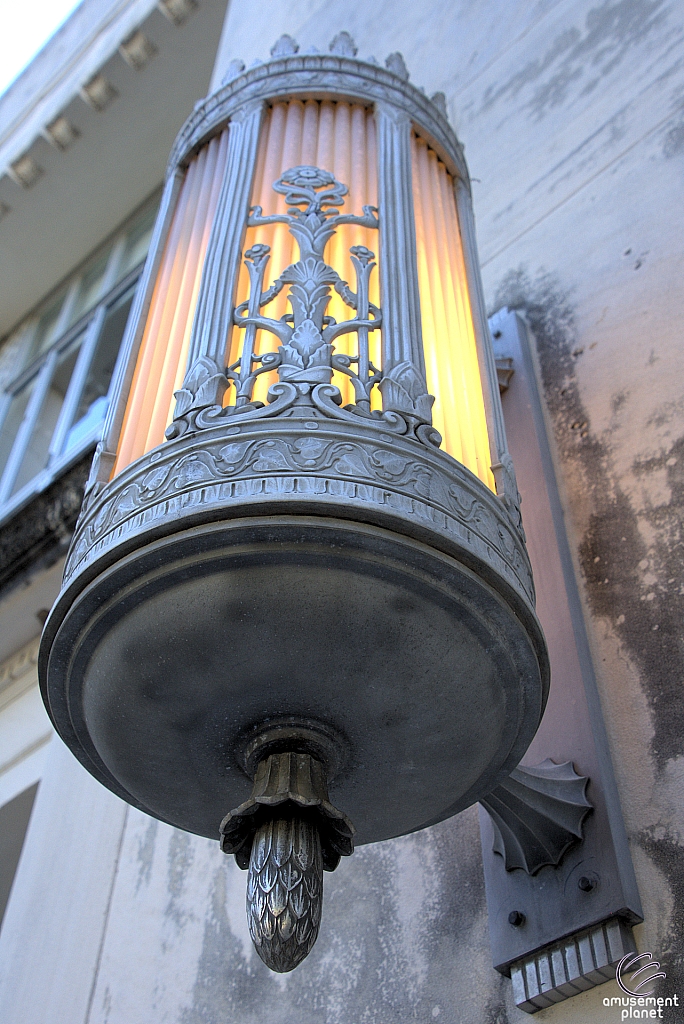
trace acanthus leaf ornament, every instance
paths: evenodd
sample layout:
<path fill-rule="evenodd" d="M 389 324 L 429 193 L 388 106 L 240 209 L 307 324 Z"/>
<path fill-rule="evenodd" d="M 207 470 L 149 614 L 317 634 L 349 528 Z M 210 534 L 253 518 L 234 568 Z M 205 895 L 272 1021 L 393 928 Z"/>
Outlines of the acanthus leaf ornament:
<path fill-rule="evenodd" d="M 379 228 L 375 208 L 363 206 L 363 216 L 339 212 L 349 189 L 326 170 L 304 165 L 287 170 L 272 187 L 286 198 L 288 213 L 264 216 L 260 207 L 252 208 L 247 223 L 249 227 L 285 222 L 300 248 L 300 259 L 284 269 L 271 286 L 263 290 L 264 277 L 270 257 L 270 248 L 260 242 L 245 252 L 245 261 L 250 277 L 250 297 L 235 308 L 233 321 L 245 333 L 240 358 L 223 371 L 208 357 L 202 357 L 190 368 L 182 389 L 178 392 L 174 420 L 166 433 L 168 440 L 214 424 L 217 420 L 260 410 L 263 404 L 250 401 L 255 382 L 259 374 L 277 369 L 280 382 L 298 386 L 298 402 L 312 403 L 307 397 L 316 385 L 330 383 L 334 369 L 351 377 L 356 397 L 355 411 L 370 415 L 370 392 L 383 376 L 369 359 L 368 334 L 382 326 L 382 311 L 369 300 L 369 280 L 375 266 L 373 252 L 362 244 L 351 247 L 351 256 L 356 275 L 356 291 L 324 260 L 323 251 L 339 225 L 350 224 L 373 229 Z M 357 316 L 338 323 L 327 312 L 332 287 Z M 291 313 L 276 320 L 261 313 L 272 302 L 287 284 Z M 334 340 L 341 335 L 354 332 L 358 335 L 358 355 L 334 354 Z M 259 329 L 275 335 L 281 343 L 276 350 L 259 355 L 254 352 Z M 236 390 L 235 405 L 222 406 L 222 398 L 231 382 Z"/>
<path fill-rule="evenodd" d="M 225 374 L 218 366 L 214 360 L 207 356 L 202 356 L 194 363 L 185 378 L 184 387 L 175 393 L 176 405 L 173 423 L 167 428 L 165 435 L 169 440 L 181 436 L 189 429 L 196 425 L 197 415 L 202 411 L 214 408 L 221 409 L 221 401 L 229 383 Z"/>
<path fill-rule="evenodd" d="M 434 397 L 426 393 L 423 381 L 413 365 L 408 362 L 402 362 L 392 368 L 379 383 L 379 389 L 383 397 L 383 419 L 390 427 L 398 432 L 415 438 L 425 444 L 439 447 L 442 440 L 440 433 L 431 426 L 431 409 L 434 402 Z"/>

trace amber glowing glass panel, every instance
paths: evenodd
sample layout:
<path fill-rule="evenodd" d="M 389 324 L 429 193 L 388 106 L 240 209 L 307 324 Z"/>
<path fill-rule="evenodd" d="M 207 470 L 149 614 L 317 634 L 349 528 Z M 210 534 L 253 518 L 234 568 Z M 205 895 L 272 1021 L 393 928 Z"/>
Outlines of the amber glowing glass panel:
<path fill-rule="evenodd" d="M 422 139 L 414 136 L 412 146 L 413 186 L 421 311 L 428 391 L 434 395 L 433 422 L 443 438 L 443 448 L 494 490 L 485 409 L 452 179 L 444 165 Z"/>
<path fill-rule="evenodd" d="M 340 211 L 362 215 L 364 205 L 377 206 L 377 182 L 375 128 L 372 112 L 360 105 L 344 102 L 293 101 L 274 104 L 269 110 L 262 130 L 251 205 L 261 206 L 264 215 L 283 214 L 287 211 L 284 197 L 274 192 L 272 186 L 284 171 L 299 165 L 313 165 L 330 172 L 350 190 Z M 364 245 L 379 256 L 379 231 L 352 225 L 343 225 L 329 242 L 325 252 L 325 259 L 355 291 L 355 277 L 349 254 L 351 245 Z M 299 250 L 286 225 L 268 225 L 247 229 L 244 250 L 257 243 L 270 245 L 271 253 L 264 284 L 266 288 L 289 264 L 299 259 Z M 276 319 L 291 311 L 285 288 L 272 303 L 263 309 L 263 314 Z M 353 312 L 334 291 L 327 312 L 339 322 L 353 318 Z M 356 355 L 357 335 L 353 333 L 340 336 L 334 342 L 335 352 Z M 255 353 L 262 354 L 274 350 L 278 344 L 277 337 L 261 330 L 257 335 Z M 258 377 L 254 398 L 265 402 L 267 389 L 277 378 L 275 372 Z M 234 327 L 228 358 L 229 365 L 239 358 L 244 331 Z M 353 401 L 353 390 L 346 375 L 335 373 L 332 382 L 341 389 L 345 403 Z M 369 334 L 370 359 L 379 368 L 381 344 L 379 330 Z M 243 265 L 239 279 L 236 304 L 248 299 L 249 274 Z M 379 272 L 376 266 L 371 277 L 370 301 L 379 306 Z M 229 392 L 225 399 L 232 402 L 235 396 Z M 379 406 L 379 395 L 373 401 Z"/>
<path fill-rule="evenodd" d="M 115 474 L 164 440 L 164 431 L 171 421 L 174 404 L 174 391 L 180 389 L 185 373 L 191 329 L 208 241 L 226 165 L 228 134 L 227 130 L 206 145 L 189 166 L 181 189 L 158 273 L 128 401 L 114 470 Z"/>

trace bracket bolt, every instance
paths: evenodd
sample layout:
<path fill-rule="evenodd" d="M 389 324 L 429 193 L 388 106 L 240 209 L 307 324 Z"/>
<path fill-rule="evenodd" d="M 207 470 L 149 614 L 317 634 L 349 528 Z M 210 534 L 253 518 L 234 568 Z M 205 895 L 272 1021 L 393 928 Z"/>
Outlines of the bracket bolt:
<path fill-rule="evenodd" d="M 594 889 L 596 884 L 595 880 L 587 876 L 581 876 L 578 881 L 578 886 L 581 891 L 585 892 L 589 892 Z"/>
<path fill-rule="evenodd" d="M 508 918 L 509 924 L 515 927 L 519 927 L 523 925 L 526 919 L 525 915 L 521 911 L 515 910 L 509 913 Z"/>

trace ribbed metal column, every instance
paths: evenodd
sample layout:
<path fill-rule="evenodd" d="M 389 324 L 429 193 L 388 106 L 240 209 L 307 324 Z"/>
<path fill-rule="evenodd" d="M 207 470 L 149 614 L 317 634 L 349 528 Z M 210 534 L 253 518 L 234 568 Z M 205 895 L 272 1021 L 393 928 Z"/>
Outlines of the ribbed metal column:
<path fill-rule="evenodd" d="M 503 479 L 502 466 L 506 466 L 508 472 L 513 473 L 507 442 L 500 396 L 498 390 L 496 363 L 490 336 L 480 274 L 474 218 L 470 191 L 467 183 L 460 177 L 455 178 L 456 203 L 461 234 L 467 283 L 483 389 L 483 395 L 489 431 L 492 466 L 499 494 L 511 489 L 512 485 Z M 517 501 L 517 486 L 510 496 L 513 501 Z"/>
<path fill-rule="evenodd" d="M 103 430 L 103 440 L 99 443 L 91 474 L 91 482 L 105 482 L 109 480 L 115 460 L 127 402 L 154 289 L 164 252 L 166 240 L 176 208 L 177 201 L 185 175 L 185 168 L 178 167 L 167 177 L 149 248 L 149 255 L 138 285 L 124 336 L 115 367 L 109 392 L 114 398 L 109 407 Z"/>
<path fill-rule="evenodd" d="M 243 107 L 231 120 L 229 128 L 229 146 L 227 166 L 208 245 L 193 324 L 187 365 L 189 370 L 201 356 L 208 356 L 220 365 L 224 364 L 226 345 L 231 331 L 234 297 L 239 271 L 241 251 L 240 245 L 248 213 L 264 104 L 259 102 Z"/>
<path fill-rule="evenodd" d="M 380 263 L 383 316 L 383 369 L 386 373 L 401 363 L 410 362 L 427 387 L 422 337 L 412 183 L 411 146 L 411 121 L 407 114 L 379 102 L 376 107 L 378 146 L 378 173 L 379 207 L 382 243 L 382 256 Z"/>

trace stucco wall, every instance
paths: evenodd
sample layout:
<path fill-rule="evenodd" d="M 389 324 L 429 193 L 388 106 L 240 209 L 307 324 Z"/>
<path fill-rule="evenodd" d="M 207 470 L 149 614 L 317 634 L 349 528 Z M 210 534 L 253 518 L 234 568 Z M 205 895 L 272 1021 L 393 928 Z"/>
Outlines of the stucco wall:
<path fill-rule="evenodd" d="M 232 0 L 222 45 L 223 60 L 262 58 L 282 31 L 324 51 L 337 31 L 350 30 L 362 55 L 402 51 L 415 83 L 446 94 L 452 122 L 464 142 L 472 176 L 485 285 L 492 310 L 503 304 L 524 310 L 535 333 L 572 544 L 576 554 L 612 752 L 646 918 L 636 932 L 640 947 L 658 954 L 668 974 L 668 991 L 684 994 L 684 918 L 681 636 L 683 582 L 681 519 L 684 454 L 681 202 L 684 168 L 684 6 L 670 0 L 465 0 L 405 2 L 373 0 Z M 104 793 L 55 744 L 51 786 L 41 785 L 18 885 L 25 894 L 52 877 L 42 900 L 11 902 L 2 939 L 15 953 L 3 965 L 0 1017 L 14 1024 L 249 1023 L 268 1019 L 283 1024 L 437 1021 L 452 1024 L 512 1024 L 529 1018 L 512 1004 L 510 986 L 491 969 L 477 820 L 473 810 L 424 833 L 361 850 L 327 879 L 325 915 L 318 945 L 303 966 L 287 977 L 270 976 L 248 944 L 243 908 L 245 876 L 212 845 L 153 822 Z M 540 1022 L 609 1024 L 620 1016 L 601 1002 L 618 991 L 612 982 L 537 1015 Z M 63 946 L 61 969 L 46 967 L 17 953 L 46 919 L 57 921 L 68 905 L 70 932 L 51 924 L 36 950 L 53 963 L 55 943 Z M 72 860 L 56 868 L 47 851 L 68 844 Z M 71 808 L 56 832 L 45 824 L 61 805 Z"/>

